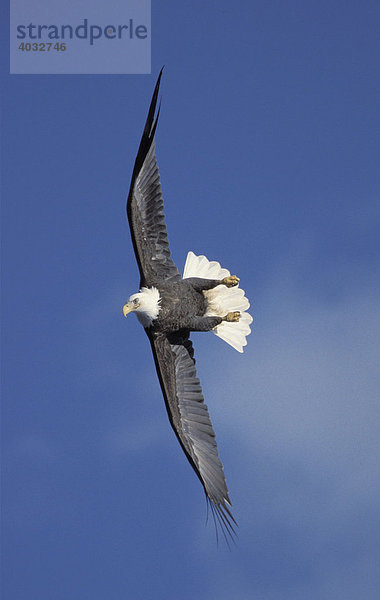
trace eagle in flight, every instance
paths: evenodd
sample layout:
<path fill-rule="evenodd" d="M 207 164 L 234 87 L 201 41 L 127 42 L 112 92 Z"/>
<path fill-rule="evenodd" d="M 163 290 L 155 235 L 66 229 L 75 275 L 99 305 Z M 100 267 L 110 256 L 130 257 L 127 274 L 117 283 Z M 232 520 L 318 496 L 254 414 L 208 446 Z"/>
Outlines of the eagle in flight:
<path fill-rule="evenodd" d="M 148 335 L 170 423 L 185 454 L 203 486 L 215 520 L 215 515 L 224 535 L 233 536 L 235 521 L 230 510 L 231 505 L 222 464 L 219 458 L 214 432 L 196 372 L 193 347 L 189 337 L 191 331 L 211 331 L 241 353 L 246 343 L 246 336 L 250 333 L 251 315 L 247 312 L 249 303 L 243 290 L 239 288 L 239 279 L 214 261 L 210 262 L 205 256 L 198 256 L 189 251 L 182 276 L 171 258 L 164 216 L 160 179 L 155 153 L 155 134 L 160 108 L 155 115 L 162 69 L 154 90 L 133 171 L 127 203 L 127 213 L 133 246 L 140 273 L 140 291 L 131 295 L 123 307 L 124 316 L 134 312 Z"/>

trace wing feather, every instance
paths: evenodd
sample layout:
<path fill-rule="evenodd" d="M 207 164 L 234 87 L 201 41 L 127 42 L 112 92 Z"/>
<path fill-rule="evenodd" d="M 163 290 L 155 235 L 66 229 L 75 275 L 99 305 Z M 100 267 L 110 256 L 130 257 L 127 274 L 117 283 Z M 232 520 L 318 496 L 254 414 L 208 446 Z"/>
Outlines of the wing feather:
<path fill-rule="evenodd" d="M 147 331 L 151 344 L 157 370 L 170 422 L 179 441 L 189 461 L 201 482 L 213 512 L 221 526 L 225 538 L 227 533 L 231 538 L 234 533 L 233 523 L 236 524 L 229 509 L 230 503 L 222 464 L 219 458 L 215 435 L 204 399 L 199 379 L 197 378 L 192 345 L 188 337 L 184 338 L 171 336 L 169 341 L 168 337 L 164 334 L 156 336 Z"/>
<path fill-rule="evenodd" d="M 163 208 L 163 200 L 159 173 L 155 153 L 155 147 L 154 136 L 158 121 L 159 109 L 154 120 L 162 69 L 156 84 L 135 163 L 127 203 L 127 213 L 133 245 L 140 273 L 140 287 L 155 285 L 159 280 L 177 279 L 181 277 L 177 268 L 171 258 Z"/>

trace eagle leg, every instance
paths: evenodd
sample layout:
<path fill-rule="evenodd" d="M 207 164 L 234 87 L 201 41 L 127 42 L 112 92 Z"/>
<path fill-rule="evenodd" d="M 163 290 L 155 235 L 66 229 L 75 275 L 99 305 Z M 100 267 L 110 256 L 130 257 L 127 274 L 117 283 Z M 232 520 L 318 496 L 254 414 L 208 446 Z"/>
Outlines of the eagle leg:
<path fill-rule="evenodd" d="M 189 317 L 186 323 L 183 323 L 183 328 L 189 331 L 210 331 L 222 322 L 222 318 L 217 316 L 193 316 Z"/>
<path fill-rule="evenodd" d="M 194 277 L 186 278 L 185 281 L 190 284 L 193 288 L 195 290 L 198 292 L 206 291 L 212 289 L 221 284 L 221 280 Z"/>
<path fill-rule="evenodd" d="M 220 285 L 224 285 L 227 287 L 232 287 L 238 285 L 240 279 L 235 276 L 229 276 L 221 280 L 217 279 L 213 279 L 201 278 L 196 277 L 186 278 L 185 281 L 188 282 L 197 292 L 206 291 L 212 289 Z"/>

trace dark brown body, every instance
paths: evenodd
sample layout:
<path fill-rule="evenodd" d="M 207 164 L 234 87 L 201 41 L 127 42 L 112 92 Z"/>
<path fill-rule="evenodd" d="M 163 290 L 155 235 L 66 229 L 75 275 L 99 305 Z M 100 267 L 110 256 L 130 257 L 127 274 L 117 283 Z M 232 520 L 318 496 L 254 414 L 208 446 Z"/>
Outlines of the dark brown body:
<path fill-rule="evenodd" d="M 156 320 L 154 320 L 150 329 L 152 333 L 171 332 L 210 331 L 223 320 L 219 316 L 205 316 L 208 307 L 207 300 L 203 294 L 203 290 L 211 289 L 220 284 L 220 281 L 207 279 L 195 278 L 189 278 L 165 283 L 161 282 L 157 287 L 159 291 L 161 300 L 160 305 L 160 311 Z"/>

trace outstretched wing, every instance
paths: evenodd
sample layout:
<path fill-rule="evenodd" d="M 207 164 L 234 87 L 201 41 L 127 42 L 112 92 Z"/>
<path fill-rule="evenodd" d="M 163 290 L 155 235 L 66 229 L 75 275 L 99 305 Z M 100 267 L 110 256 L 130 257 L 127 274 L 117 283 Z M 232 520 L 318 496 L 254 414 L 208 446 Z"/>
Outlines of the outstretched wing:
<path fill-rule="evenodd" d="M 159 280 L 179 279 L 181 276 L 175 264 L 171 259 L 163 209 L 163 201 L 160 182 L 160 178 L 155 153 L 154 136 L 158 121 L 159 109 L 156 118 L 154 118 L 162 70 L 161 69 L 154 91 L 134 167 L 127 203 L 127 212 L 133 245 L 140 273 L 140 286 L 148 286 L 156 284 Z"/>
<path fill-rule="evenodd" d="M 204 399 L 199 379 L 197 378 L 192 344 L 188 336 L 181 337 L 176 334 L 154 336 L 147 330 L 151 344 L 157 370 L 170 422 L 179 441 L 189 461 L 200 480 L 203 486 L 211 507 L 221 526 L 224 534 L 227 532 L 231 537 L 234 532 L 233 526 L 235 522 L 229 509 L 230 503 L 222 464 L 219 458 L 215 439 L 215 435 Z"/>

